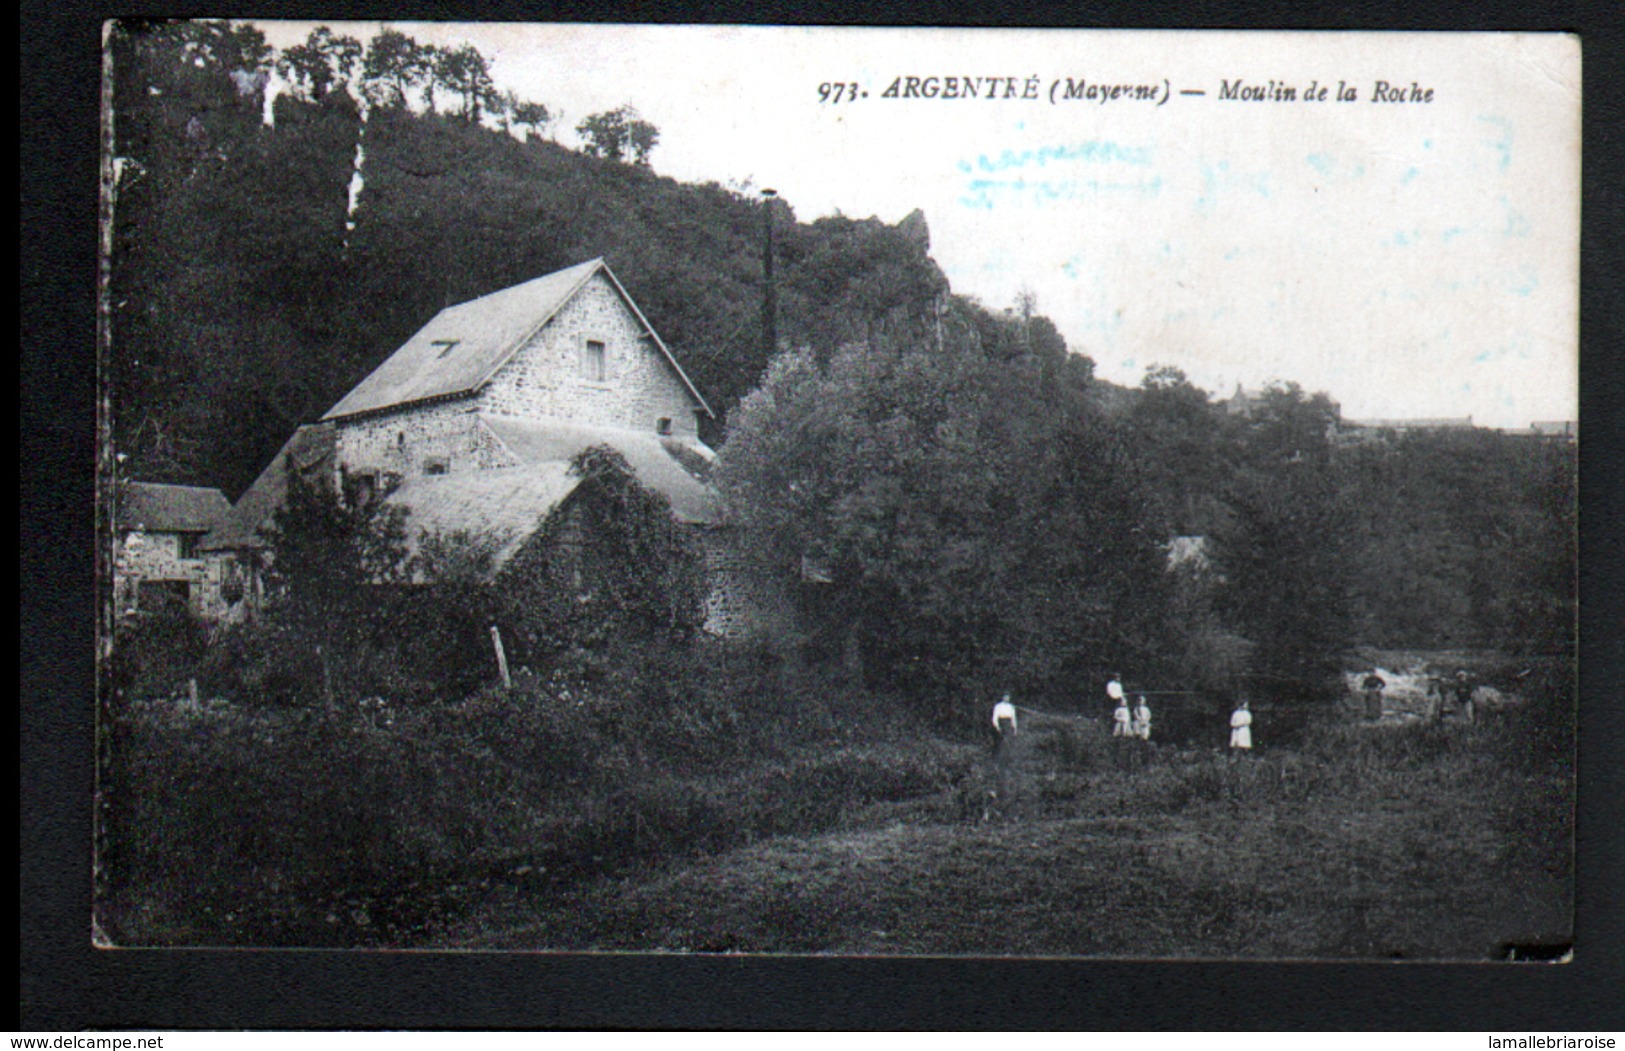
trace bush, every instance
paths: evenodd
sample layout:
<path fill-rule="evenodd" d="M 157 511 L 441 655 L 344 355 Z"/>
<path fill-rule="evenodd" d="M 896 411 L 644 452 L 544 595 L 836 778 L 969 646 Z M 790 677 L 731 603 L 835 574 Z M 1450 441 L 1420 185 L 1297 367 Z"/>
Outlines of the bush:
<path fill-rule="evenodd" d="M 432 898 L 404 899 L 403 882 L 521 852 L 532 846 L 542 794 L 535 776 L 489 752 L 443 717 L 371 702 L 338 712 L 253 710 L 217 703 L 194 711 L 161 704 L 135 704 L 118 717 L 118 779 L 103 790 L 108 897 L 98 911 L 104 928 L 119 944 L 164 943 L 336 944 L 409 943 L 427 933 Z"/>
<path fill-rule="evenodd" d="M 154 610 L 128 613 L 121 619 L 114 637 L 114 655 L 111 667 L 114 686 L 130 696 L 144 698 L 179 695 L 185 693 L 187 680 L 196 674 L 207 645 L 208 631 L 184 602 L 177 599 L 164 602 Z"/>

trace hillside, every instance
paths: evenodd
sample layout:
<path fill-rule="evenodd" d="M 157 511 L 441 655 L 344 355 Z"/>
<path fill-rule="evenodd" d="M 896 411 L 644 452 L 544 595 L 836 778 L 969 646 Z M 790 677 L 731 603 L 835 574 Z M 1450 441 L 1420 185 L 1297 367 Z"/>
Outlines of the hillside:
<path fill-rule="evenodd" d="M 358 103 L 342 89 L 315 99 L 279 95 L 265 124 L 260 93 L 233 87 L 243 65 L 268 66 L 242 32 L 209 41 L 208 62 L 186 63 L 199 43 L 177 32 L 114 37 L 117 187 L 112 285 L 116 435 L 134 477 L 219 486 L 235 498 L 298 424 L 315 419 L 441 308 L 592 258 L 605 257 L 720 416 L 708 437 L 719 444 L 726 411 L 756 384 L 768 356 L 762 329 L 763 203 L 757 195 L 711 184 L 685 185 L 638 164 L 584 155 L 535 135 L 499 130 L 457 115 Z M 838 344 L 926 321 L 949 292 L 930 255 L 927 222 L 917 213 L 896 226 L 836 216 L 801 223 L 789 201 L 774 204 L 779 284 L 779 343 L 827 352 Z M 1056 352 L 1065 347 L 1049 325 L 1047 335 Z"/>

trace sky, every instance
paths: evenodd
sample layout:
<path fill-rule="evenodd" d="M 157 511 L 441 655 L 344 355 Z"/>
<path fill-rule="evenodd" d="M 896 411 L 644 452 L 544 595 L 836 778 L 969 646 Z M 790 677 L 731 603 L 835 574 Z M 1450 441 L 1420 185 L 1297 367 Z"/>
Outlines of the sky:
<path fill-rule="evenodd" d="M 574 146 L 574 125 L 586 115 L 629 103 L 661 130 L 652 167 L 679 180 L 777 190 L 802 221 L 836 213 L 895 222 L 919 208 L 930 225 L 932 253 L 956 291 L 1005 308 L 1024 290 L 1105 379 L 1136 385 L 1150 365 L 1172 365 L 1220 396 L 1280 379 L 1330 394 L 1349 419 L 1471 416 L 1478 425 L 1518 428 L 1577 417 L 1580 60 L 1573 38 L 1544 34 L 1317 34 L 395 23 L 416 39 L 448 46 L 470 41 L 490 57 L 496 85 L 562 112 L 556 138 Z M 259 22 L 276 47 L 299 42 L 313 24 Z M 1098 96 L 1100 86 L 1144 86 L 1149 98 Z M 378 24 L 332 23 L 334 29 L 366 39 Z M 1399 92 L 1374 99 L 1378 80 Z M 857 84 L 830 102 L 833 84 Z M 1305 99 L 1312 81 L 1327 96 Z"/>

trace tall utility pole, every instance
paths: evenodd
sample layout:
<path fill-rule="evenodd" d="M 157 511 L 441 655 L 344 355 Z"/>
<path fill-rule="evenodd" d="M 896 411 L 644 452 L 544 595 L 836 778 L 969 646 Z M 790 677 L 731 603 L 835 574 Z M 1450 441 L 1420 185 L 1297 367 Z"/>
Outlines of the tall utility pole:
<path fill-rule="evenodd" d="M 764 200 L 763 216 L 764 238 L 764 293 L 762 309 L 763 333 L 766 360 L 770 360 L 777 352 L 776 315 L 776 289 L 774 267 L 774 251 L 772 215 L 774 198 L 778 195 L 774 189 L 763 189 L 761 193 Z"/>

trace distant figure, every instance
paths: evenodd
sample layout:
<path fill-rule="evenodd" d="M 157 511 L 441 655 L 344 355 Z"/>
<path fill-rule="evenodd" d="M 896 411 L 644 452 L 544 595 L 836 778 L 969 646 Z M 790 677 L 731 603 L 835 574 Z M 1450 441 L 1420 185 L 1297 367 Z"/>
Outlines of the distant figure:
<path fill-rule="evenodd" d="M 1441 676 L 1429 676 L 1426 695 L 1428 721 L 1437 722 L 1442 718 L 1447 688 L 1446 682 Z"/>
<path fill-rule="evenodd" d="M 1459 669 L 1452 684 L 1458 711 L 1468 724 L 1475 722 L 1474 693 L 1476 685 L 1467 670 Z"/>
<path fill-rule="evenodd" d="M 1119 673 L 1113 672 L 1110 676 L 1106 688 L 1108 699 L 1119 706 L 1125 702 L 1125 694 Z"/>
<path fill-rule="evenodd" d="M 1134 735 L 1140 739 L 1148 742 L 1151 737 L 1152 715 L 1144 694 L 1136 696 L 1136 704 L 1133 710 L 1132 730 Z"/>
<path fill-rule="evenodd" d="M 994 727 L 1002 736 L 1015 734 L 1018 728 L 1016 706 L 1012 703 L 1010 694 L 1006 692 L 993 708 L 992 719 Z"/>
<path fill-rule="evenodd" d="M 1386 686 L 1385 680 L 1373 670 L 1362 680 L 1362 692 L 1364 699 L 1364 714 L 1367 719 L 1372 720 L 1380 719 L 1383 711 L 1382 700 L 1383 692 Z"/>
<path fill-rule="evenodd" d="M 996 735 L 995 742 L 995 753 L 1002 752 L 1007 742 L 1015 736 L 1018 731 L 1017 712 L 1016 706 L 1012 703 L 1010 693 L 1005 693 L 992 709 L 992 724 Z"/>
<path fill-rule="evenodd" d="M 1230 746 L 1232 757 L 1250 751 L 1252 747 L 1252 738 L 1250 729 L 1252 718 L 1247 700 L 1242 700 L 1230 718 L 1231 735 Z"/>
<path fill-rule="evenodd" d="M 1132 721 L 1132 715 L 1127 698 L 1119 697 L 1113 713 L 1113 738 L 1128 738 L 1133 736 Z"/>

